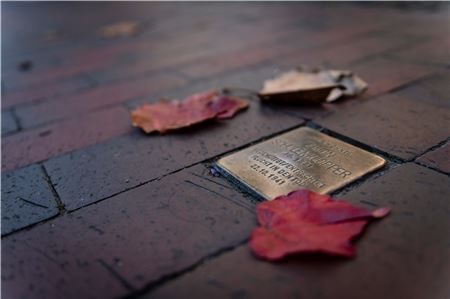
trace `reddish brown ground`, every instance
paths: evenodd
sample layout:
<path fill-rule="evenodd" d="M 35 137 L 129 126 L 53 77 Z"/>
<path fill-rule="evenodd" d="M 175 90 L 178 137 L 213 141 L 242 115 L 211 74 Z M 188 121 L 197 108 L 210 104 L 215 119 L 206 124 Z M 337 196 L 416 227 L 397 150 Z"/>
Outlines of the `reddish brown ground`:
<path fill-rule="evenodd" d="M 449 7 L 447 3 L 395 4 L 321 3 L 62 3 L 2 3 L 2 298 L 374 298 L 444 299 L 449 297 L 448 228 L 450 186 L 449 169 L 450 104 L 449 77 Z M 384 156 L 389 166 L 337 192 L 338 196 L 365 207 L 392 206 L 393 214 L 370 227 L 365 236 L 357 242 L 358 256 L 352 260 L 311 255 L 272 264 L 253 258 L 246 241 L 255 224 L 254 199 L 223 178 L 211 175 L 208 167 L 218 157 L 237 148 L 301 125 L 325 128 L 328 133 Z M 161 97 L 182 98 L 194 92 L 225 86 L 259 90 L 264 80 L 300 64 L 353 70 L 370 84 L 365 96 L 322 107 L 273 107 L 253 101 L 249 110 L 228 121 L 210 123 L 174 134 L 146 136 L 131 126 L 128 111 L 140 103 L 156 101 Z M 137 35 L 106 40 L 96 33 L 103 26 L 123 21 L 137 21 L 143 26 Z"/>

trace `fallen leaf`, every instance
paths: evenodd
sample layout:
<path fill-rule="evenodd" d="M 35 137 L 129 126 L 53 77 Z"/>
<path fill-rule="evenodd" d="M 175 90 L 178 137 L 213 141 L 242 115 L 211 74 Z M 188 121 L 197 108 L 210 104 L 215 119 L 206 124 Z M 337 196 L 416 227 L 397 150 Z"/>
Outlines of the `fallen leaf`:
<path fill-rule="evenodd" d="M 133 126 L 139 127 L 147 133 L 157 131 L 161 133 L 190 126 L 211 119 L 225 119 L 230 118 L 240 110 L 248 107 L 248 103 L 241 99 L 233 97 L 221 95 L 216 91 L 209 91 L 207 92 L 194 94 L 181 101 L 177 100 L 163 100 L 154 104 L 145 104 L 137 108 L 131 112 L 132 122 Z"/>
<path fill-rule="evenodd" d="M 320 194 L 307 190 L 297 190 L 286 195 L 277 197 L 275 202 L 267 201 L 262 203 L 257 206 L 257 210 L 258 220 L 260 224 L 269 227 L 280 224 L 299 221 L 305 222 L 309 222 L 313 224 L 330 224 L 339 222 L 359 219 L 376 218 L 384 217 L 389 210 L 385 208 L 381 208 L 371 212 L 363 208 L 356 207 L 342 200 L 333 200 L 330 196 Z"/>
<path fill-rule="evenodd" d="M 211 102 L 210 108 L 214 111 L 218 111 L 219 112 L 216 117 L 216 118 L 221 119 L 227 119 L 232 117 L 240 110 L 244 109 L 248 107 L 248 103 L 242 99 L 229 97 L 230 96 L 219 96 L 221 97 L 217 98 Z"/>
<path fill-rule="evenodd" d="M 278 260 L 288 255 L 296 253 L 308 253 L 319 252 L 350 257 L 355 254 L 354 249 L 349 240 L 359 235 L 367 223 L 367 221 L 353 221 L 338 224 L 321 226 L 315 225 L 295 224 L 287 224 L 271 229 L 261 227 L 257 228 L 252 232 L 250 244 L 253 253 L 258 257 L 272 261 Z"/>
<path fill-rule="evenodd" d="M 358 76 L 349 71 L 330 70 L 329 75 L 334 78 L 335 81 L 338 82 L 341 88 L 337 88 L 332 90 L 326 101 L 331 102 L 335 101 L 342 97 L 351 97 L 356 96 L 361 94 L 368 88 L 368 84 Z"/>
<path fill-rule="evenodd" d="M 311 71 L 298 69 L 284 73 L 273 79 L 265 81 L 262 89 L 259 93 L 259 96 L 262 101 L 287 102 L 292 102 L 310 104 L 330 103 L 344 97 L 356 96 L 364 92 L 367 88 L 367 84 L 360 78 L 349 71 L 333 70 L 315 70 Z"/>
<path fill-rule="evenodd" d="M 132 21 L 123 21 L 121 22 L 109 25 L 102 27 L 99 31 L 99 35 L 105 38 L 113 38 L 130 36 L 136 34 L 140 28 L 140 27 L 139 23 Z"/>
<path fill-rule="evenodd" d="M 369 211 L 363 208 L 353 206 L 346 202 L 333 199 L 326 195 L 320 195 L 308 190 L 300 190 L 276 198 L 272 201 L 263 202 L 257 206 L 257 213 L 258 221 L 261 226 L 253 231 L 250 240 L 250 246 L 254 254 L 261 258 L 269 260 L 277 260 L 294 253 L 316 252 L 352 257 L 355 253 L 351 240 L 360 234 L 369 220 L 386 216 L 391 210 L 387 208 L 381 208 L 374 211 Z"/>

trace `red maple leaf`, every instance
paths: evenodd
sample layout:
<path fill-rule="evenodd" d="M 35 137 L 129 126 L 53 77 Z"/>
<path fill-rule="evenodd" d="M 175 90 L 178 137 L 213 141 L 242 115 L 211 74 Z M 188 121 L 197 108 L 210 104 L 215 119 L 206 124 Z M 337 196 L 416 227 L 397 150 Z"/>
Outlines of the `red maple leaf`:
<path fill-rule="evenodd" d="M 254 254 L 261 258 L 269 260 L 277 260 L 294 253 L 311 252 L 319 252 L 336 255 L 347 256 L 355 256 L 355 251 L 350 241 L 360 234 L 370 219 L 385 217 L 391 211 L 387 208 L 381 208 L 371 212 L 363 208 L 355 207 L 345 201 L 333 200 L 330 196 L 317 194 L 308 190 L 300 190 L 292 192 L 285 196 L 278 197 L 271 201 L 263 202 L 257 206 L 257 213 L 258 221 L 261 226 L 253 231 L 250 240 L 250 246 Z"/>
<path fill-rule="evenodd" d="M 202 93 L 194 94 L 181 101 L 177 100 L 164 100 L 154 104 L 145 104 L 137 108 L 131 112 L 131 116 L 133 125 L 142 129 L 147 133 L 157 131 L 161 133 L 190 126 L 213 118 L 222 119 L 230 118 L 238 111 L 248 107 L 248 103 L 242 99 L 221 95 L 215 91 L 209 91 Z"/>

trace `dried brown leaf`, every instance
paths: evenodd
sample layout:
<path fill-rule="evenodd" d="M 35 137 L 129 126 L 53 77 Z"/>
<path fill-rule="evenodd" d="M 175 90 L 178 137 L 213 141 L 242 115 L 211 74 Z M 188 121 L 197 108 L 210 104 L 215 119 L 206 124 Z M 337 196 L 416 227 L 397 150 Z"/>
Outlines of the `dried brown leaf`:
<path fill-rule="evenodd" d="M 109 25 L 102 27 L 99 31 L 99 35 L 105 38 L 113 38 L 130 36 L 136 34 L 140 28 L 140 24 L 138 22 L 130 21 L 123 21 L 121 22 Z"/>
<path fill-rule="evenodd" d="M 131 112 L 132 122 L 133 126 L 139 127 L 147 133 L 157 131 L 161 133 L 186 127 L 214 118 L 219 119 L 226 119 L 231 117 L 240 110 L 248 107 L 247 101 L 238 98 L 221 95 L 215 91 L 210 91 L 202 93 L 194 94 L 181 101 L 177 100 L 163 100 L 153 104 L 145 104 L 137 108 Z"/>
<path fill-rule="evenodd" d="M 285 196 L 280 196 L 271 201 L 266 201 L 257 205 L 256 212 L 260 226 L 253 230 L 250 240 L 250 246 L 254 254 L 260 258 L 272 261 L 279 260 L 288 255 L 303 253 L 319 252 L 323 253 L 350 257 L 355 255 L 355 250 L 351 243 L 352 239 L 361 234 L 368 221 L 386 216 L 390 213 L 390 208 L 381 208 L 371 211 L 350 204 L 344 201 L 334 200 L 330 196 L 318 194 L 308 190 L 297 190 Z"/>
<path fill-rule="evenodd" d="M 285 102 L 292 102 L 310 104 L 330 103 L 344 96 L 355 96 L 360 94 L 365 91 L 367 85 L 362 79 L 348 71 L 334 70 L 318 70 L 312 71 L 294 70 L 282 74 L 276 78 L 265 81 L 263 88 L 259 93 L 259 97 L 264 101 Z"/>

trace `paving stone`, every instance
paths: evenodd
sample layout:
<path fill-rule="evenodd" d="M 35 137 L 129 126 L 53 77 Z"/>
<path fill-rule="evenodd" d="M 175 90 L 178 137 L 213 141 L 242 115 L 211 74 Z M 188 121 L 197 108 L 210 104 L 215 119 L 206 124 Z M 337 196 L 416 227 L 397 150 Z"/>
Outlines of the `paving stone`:
<path fill-rule="evenodd" d="M 367 40 L 355 38 L 343 44 L 313 51 L 306 51 L 303 56 L 301 51 L 295 53 L 296 57 L 304 57 L 303 61 L 299 59 L 295 65 L 303 64 L 312 67 L 320 65 L 331 68 L 346 69 L 350 70 L 359 76 L 369 84 L 368 90 L 361 95 L 357 97 L 340 100 L 331 104 L 324 104 L 320 107 L 315 107 L 301 106 L 296 109 L 301 109 L 300 115 L 305 118 L 310 119 L 315 119 L 319 116 L 324 116 L 335 110 L 347 110 L 352 109 L 352 106 L 360 102 L 380 95 L 410 83 L 415 80 L 429 75 L 437 71 L 436 67 L 431 66 L 411 64 L 410 62 L 406 62 L 394 60 L 377 55 L 366 57 L 361 57 L 361 53 L 369 51 L 372 40 Z M 351 60 L 352 53 L 361 59 Z M 286 67 L 287 63 L 283 63 L 283 56 L 280 63 L 281 67 Z M 293 58 L 287 57 L 287 61 L 294 61 Z M 356 42 L 355 50 L 351 45 Z M 380 49 L 388 46 L 381 44 Z M 339 56 L 339 52 L 344 52 L 343 56 Z M 406 40 L 407 44 L 412 40 Z M 293 108 L 295 107 L 286 107 L 286 109 Z"/>
<path fill-rule="evenodd" d="M 216 43 L 212 42 L 211 38 L 211 34 L 218 33 L 216 26 L 210 26 L 214 29 L 208 27 L 207 31 L 212 30 L 214 32 L 196 31 L 192 32 L 192 28 L 175 29 L 178 31 L 183 30 L 175 36 L 170 36 L 164 37 L 164 43 L 156 44 L 152 42 L 141 45 L 134 51 L 130 55 L 129 59 L 121 61 L 90 73 L 95 80 L 102 83 L 134 77 L 138 77 L 162 69 L 170 67 L 176 68 L 177 65 L 194 60 L 217 51 L 224 46 L 223 41 Z"/>
<path fill-rule="evenodd" d="M 415 83 L 397 91 L 396 94 L 403 96 L 403 97 L 421 101 L 432 104 L 433 105 L 450 109 L 450 72 L 447 71 Z"/>
<path fill-rule="evenodd" d="M 191 78 L 198 78 L 207 77 L 215 74 L 251 66 L 255 65 L 264 61 L 276 61 L 279 56 L 282 60 L 285 56 L 302 51 L 317 51 L 321 49 L 333 47 L 342 43 L 350 41 L 361 34 L 370 32 L 374 26 L 373 24 L 364 24 L 357 27 L 353 26 L 333 28 L 317 32 L 309 30 L 297 30 L 291 33 L 287 37 L 283 37 L 278 33 L 274 36 L 278 37 L 267 43 L 263 43 L 229 52 L 222 55 L 215 55 L 211 57 L 206 57 L 189 65 L 181 67 L 181 71 Z"/>
<path fill-rule="evenodd" d="M 196 51 L 184 51 L 181 48 L 178 54 L 178 48 L 172 49 L 170 48 L 165 51 L 163 50 L 158 51 L 150 47 L 146 54 L 133 53 L 129 61 L 123 61 L 122 63 L 111 65 L 105 68 L 99 69 L 91 73 L 91 76 L 97 81 L 103 84 L 119 80 L 126 80 L 130 78 L 138 78 L 150 73 L 154 73 L 160 70 L 168 67 L 172 67 L 176 68 L 178 64 L 195 59 L 197 59 L 209 51 L 206 49 L 200 49 Z"/>
<path fill-rule="evenodd" d="M 131 291 L 141 289 L 146 285 L 185 269 L 214 253 L 239 244 L 245 240 L 256 223 L 253 204 L 221 178 L 217 178 L 209 174 L 209 170 L 201 164 L 121 194 L 101 203 L 93 205 L 50 221 L 31 230 L 14 235 L 2 240 L 2 295 L 6 298 L 119 298 Z"/>
<path fill-rule="evenodd" d="M 171 98 L 182 99 L 191 94 L 207 90 L 214 89 L 220 90 L 226 88 L 230 90 L 232 94 L 252 101 L 260 101 L 253 93 L 257 92 L 262 89 L 265 80 L 271 79 L 283 72 L 290 70 L 290 68 L 275 66 L 269 63 L 264 63 L 252 68 L 248 68 L 241 70 L 232 72 L 222 75 L 214 76 L 162 93 L 156 95 L 150 98 L 138 98 L 134 100 L 126 102 L 125 105 L 131 109 L 144 103 L 153 102 L 161 98 Z M 264 104 L 265 107 L 269 107 L 275 111 L 281 112 L 305 119 L 312 119 L 316 117 L 326 115 L 330 113 L 335 105 L 305 105 L 285 104 L 281 105 L 271 104 Z"/>
<path fill-rule="evenodd" d="M 431 64 L 435 64 L 445 66 L 450 66 L 450 59 L 448 39 L 446 36 L 440 36 L 433 39 L 428 42 L 420 44 L 414 47 L 407 47 L 394 53 L 390 55 L 396 59 L 407 61 L 411 61 L 417 63 Z M 447 37 L 450 33 L 449 29 L 447 30 Z M 447 29 L 450 23 L 447 20 Z"/>
<path fill-rule="evenodd" d="M 384 95 L 379 98 L 352 105 L 350 109 L 341 109 L 332 114 L 316 120 L 318 124 L 330 130 L 346 136 L 375 148 L 406 160 L 412 159 L 423 153 L 428 149 L 449 137 L 448 126 L 450 116 L 447 109 L 436 107 L 428 104 L 417 102 L 412 103 L 409 99 L 393 95 Z"/>
<path fill-rule="evenodd" d="M 302 120 L 298 118 L 289 116 L 252 103 L 249 109 L 236 115 L 233 119 L 222 121 L 213 121 L 179 131 L 171 134 L 159 135 L 155 134 L 147 135 L 136 129 L 131 133 L 103 143 L 48 160 L 44 164 L 58 193 L 65 204 L 67 209 L 71 210 L 99 200 L 174 171 L 193 164 L 216 156 L 264 137 L 301 124 Z"/>
<path fill-rule="evenodd" d="M 91 87 L 92 83 L 85 77 L 79 76 L 74 77 L 69 80 L 63 80 L 53 81 L 46 83 L 42 83 L 36 86 L 31 87 L 26 89 L 13 90 L 5 94 L 2 98 L 2 109 L 3 109 L 17 105 L 27 104 L 35 101 L 53 97 L 60 96 L 75 92 Z"/>
<path fill-rule="evenodd" d="M 156 37 L 147 35 L 148 31 L 143 33 L 147 41 L 147 45 L 139 47 L 132 52 L 132 60 L 117 64 L 113 64 L 109 67 L 100 69 L 90 74 L 97 80 L 103 82 L 131 77 L 136 77 L 149 72 L 168 67 L 175 68 L 180 65 L 197 61 L 201 58 L 217 57 L 230 50 L 242 48 L 249 44 L 253 44 L 273 40 L 293 33 L 289 25 L 295 18 L 276 18 L 269 24 L 257 18 L 258 24 L 239 22 L 230 22 L 237 12 L 233 5 L 225 5 L 201 6 L 195 5 L 195 14 L 202 18 L 193 22 L 192 10 L 190 17 L 184 15 L 178 16 L 176 23 L 167 19 L 158 20 L 160 25 L 158 38 L 163 39 L 164 43 L 148 42 L 150 38 Z M 238 14 L 255 14 L 243 6 Z M 223 31 L 233 31 L 234 35 L 223 35 Z M 235 40 L 245 40 L 245 43 L 236 43 Z M 179 6 L 172 9 L 183 9 Z M 176 31 L 176 35 L 168 33 Z M 150 33 L 158 29 L 154 28 Z M 286 32 L 285 28 L 291 30 Z M 220 39 L 215 37 L 221 35 Z"/>
<path fill-rule="evenodd" d="M 32 128 L 36 126 L 86 113 L 103 107 L 117 105 L 125 101 L 144 96 L 173 87 L 183 84 L 184 80 L 177 77 L 165 74 L 159 74 L 154 76 L 141 78 L 134 80 L 105 85 L 66 97 L 62 99 L 57 98 L 38 103 L 17 108 L 16 113 L 21 122 L 23 128 Z"/>
<path fill-rule="evenodd" d="M 164 36 L 164 43 L 157 44 L 153 43 L 146 52 L 137 54 L 134 60 L 130 63 L 113 65 L 109 68 L 99 70 L 92 75 L 101 82 L 133 76 L 139 76 L 146 73 L 167 67 L 184 70 L 193 77 L 208 77 L 213 73 L 217 73 L 251 64 L 258 62 L 268 57 L 278 48 L 291 48 L 291 51 L 295 50 L 294 44 L 306 46 L 313 44 L 327 42 L 331 39 L 335 42 L 356 33 L 372 29 L 376 24 L 372 21 L 369 26 L 365 24 L 359 27 L 349 26 L 342 31 L 336 25 L 328 24 L 324 26 L 324 21 L 318 22 L 316 17 L 308 16 L 307 11 L 320 12 L 318 7 L 299 5 L 290 5 L 292 7 L 256 5 L 252 7 L 253 12 L 249 11 L 246 6 L 237 7 L 230 4 L 224 5 L 214 4 L 206 8 L 197 6 L 196 11 L 207 11 L 203 14 L 199 13 L 202 30 L 193 27 L 192 22 L 185 24 L 177 19 L 176 33 L 176 39 L 171 35 Z M 261 15 L 269 13 L 273 16 L 270 24 L 253 15 L 259 10 Z M 168 32 L 175 24 L 165 24 Z M 242 22 L 245 14 L 250 21 Z M 322 29 L 320 34 L 311 31 Z M 233 32 L 233 34 L 223 34 L 226 32 Z M 248 52 L 254 52 L 249 57 Z M 233 22 L 235 18 L 240 22 Z M 329 29 L 326 33 L 322 31 Z"/>
<path fill-rule="evenodd" d="M 9 170 L 18 168 L 56 156 L 103 141 L 124 134 L 132 129 L 128 111 L 121 107 L 111 107 L 113 108 L 103 110 L 73 118 L 68 120 L 40 127 L 36 129 L 25 131 L 9 136 L 4 137 L 2 141 L 2 170 Z"/>
<path fill-rule="evenodd" d="M 417 159 L 415 160 L 418 162 L 425 165 L 439 170 L 450 174 L 450 143 L 446 143 L 446 144 L 425 154 Z"/>
<path fill-rule="evenodd" d="M 250 67 L 281 54 L 284 52 L 294 50 L 302 42 L 294 40 L 292 43 L 284 43 L 271 41 L 268 43 L 262 44 L 247 48 L 240 49 L 219 55 L 212 55 L 209 57 L 205 57 L 186 66 L 181 67 L 181 72 L 190 78 L 203 78 L 228 71 Z"/>
<path fill-rule="evenodd" d="M 191 81 L 187 84 L 182 85 L 171 89 L 149 95 L 151 96 L 138 97 L 124 103 L 125 106 L 131 109 L 143 104 L 156 102 L 161 99 L 182 99 L 194 93 L 202 92 L 206 90 L 220 90 L 225 87 L 235 87 L 241 78 L 247 89 L 252 91 L 258 89 L 262 83 L 257 80 L 265 76 L 270 76 L 277 72 L 280 70 L 273 66 L 263 66 L 265 65 L 240 72 L 234 72 L 226 75 L 216 76 L 212 76 L 206 79 L 195 81 Z M 247 96 L 249 92 L 245 92 L 238 94 Z"/>
<path fill-rule="evenodd" d="M 67 47 L 58 53 L 53 53 L 53 60 L 58 60 L 50 65 L 34 69 L 28 72 L 10 72 L 5 74 L 5 81 L 8 88 L 20 90 L 33 89 L 37 89 L 36 97 L 51 94 L 52 90 L 61 92 L 65 90 L 76 89 L 85 84 L 91 85 L 89 81 L 84 82 L 83 76 L 98 69 L 105 68 L 116 63 L 121 60 L 126 60 L 129 53 L 136 45 L 136 43 L 129 43 L 128 48 L 121 45 L 100 47 L 96 46 L 94 42 L 84 47 L 79 48 L 75 47 L 67 48 Z M 39 56 L 34 59 L 28 59 L 39 66 L 43 59 L 45 64 L 45 58 Z M 19 93 L 14 97 L 20 97 L 26 95 L 26 93 Z M 59 82 L 61 86 L 56 85 L 55 82 Z M 54 86 L 46 89 L 45 86 Z"/>
<path fill-rule="evenodd" d="M 438 3 L 436 2 L 434 3 L 442 6 L 431 13 L 421 14 L 415 14 L 409 15 L 405 14 L 401 17 L 403 26 L 398 26 L 395 31 L 404 32 L 413 32 L 419 35 L 429 37 L 434 37 L 441 38 L 449 35 L 450 31 L 449 24 L 449 20 L 448 16 L 450 12 L 450 7 L 448 3 L 442 2 Z"/>
<path fill-rule="evenodd" d="M 155 297 L 318 298 L 382 298 L 443 299 L 448 280 L 448 176 L 442 173 L 443 158 L 434 158 L 435 166 L 415 158 L 448 138 L 448 85 L 445 78 L 448 66 L 448 5 L 403 4 L 305 3 L 83 3 L 66 6 L 47 3 L 5 3 L 2 8 L 2 67 L 3 111 L 7 113 L 13 105 L 25 130 L 3 137 L 3 162 L 13 168 L 48 159 L 45 166 L 69 210 L 67 214 L 28 229 L 12 233 L 3 238 L 2 294 L 7 298 L 136 298 L 143 286 L 149 286 Z M 205 168 L 188 166 L 301 124 L 303 119 L 330 119 L 332 130 L 415 163 L 400 166 L 366 182 L 346 195 L 352 202 L 394 206 L 394 214 L 370 226 L 367 234 L 358 241 L 359 256 L 354 260 L 308 256 L 273 264 L 258 261 L 251 256 L 246 245 L 230 253 L 225 252 L 244 242 L 255 223 L 252 204 L 223 179 L 210 176 Z M 260 105 L 251 97 L 252 108 L 228 121 L 207 123 L 172 134 L 146 136 L 130 126 L 127 111 L 119 107 L 124 103 L 128 108 L 163 96 L 182 98 L 194 92 L 225 86 L 259 89 L 264 80 L 273 76 L 274 66 L 290 67 L 298 62 L 350 68 L 369 83 L 369 90 L 364 96 L 321 107 Z M 143 25 L 138 35 L 111 39 L 100 39 L 97 34 L 99 27 L 131 19 Z M 88 91 L 83 80 L 76 80 L 82 76 L 93 78 L 98 86 Z M 18 63 L 31 60 L 34 68 L 25 72 L 17 70 Z M 45 39 L 46 30 L 58 30 L 64 34 L 54 40 Z M 392 101 L 379 96 L 392 91 L 404 99 Z M 197 269 L 189 268 L 205 258 L 204 266 Z M 18 215 L 29 221 L 23 206 Z"/>
<path fill-rule="evenodd" d="M 132 4 L 100 4 L 78 5 L 72 6 L 70 10 L 65 10 L 53 4 L 41 4 L 35 5 L 30 4 L 13 6 L 5 6 L 4 19 L 8 29 L 4 36 L 6 41 L 4 53 L 10 57 L 38 56 L 43 57 L 53 56 L 62 66 L 75 65 L 79 64 L 77 60 L 67 61 L 67 57 L 80 57 L 77 55 L 89 52 L 95 53 L 96 46 L 105 47 L 106 54 L 117 50 L 110 46 L 120 44 L 130 44 L 144 36 L 143 40 L 154 41 L 156 37 L 161 38 L 163 33 L 167 35 L 176 31 L 180 25 L 192 24 L 192 14 L 186 14 L 180 13 L 177 17 L 177 23 L 170 19 L 175 9 L 184 10 L 184 4 L 149 3 Z M 126 14 L 135 21 L 145 24 L 137 36 L 115 39 L 99 39 L 96 30 L 103 26 L 123 21 Z M 46 38 L 46 30 L 57 31 L 57 35 L 52 38 Z M 200 17 L 203 11 L 202 6 L 198 5 L 196 11 Z M 29 20 L 34 26 L 18 22 L 18 20 Z M 104 61 L 105 56 L 100 59 L 89 61 L 93 64 Z M 80 14 L 85 17 L 82 23 L 79 19 Z M 52 17 L 56 15 L 61 16 L 59 19 Z M 95 13 L 102 9 L 102 14 Z M 6 61 L 6 65 L 12 61 Z"/>
<path fill-rule="evenodd" d="M 316 299 L 339 298 L 389 299 L 408 298 L 415 299 L 434 298 L 439 299 L 448 298 L 449 263 L 445 262 L 448 256 L 449 232 L 448 220 L 449 214 L 450 177 L 414 164 L 406 164 L 371 182 L 362 185 L 344 196 L 350 202 L 372 208 L 376 206 L 392 206 L 392 214 L 381 220 L 371 224 L 364 234 L 356 243 L 358 254 L 356 258 L 349 259 L 316 255 L 307 255 L 289 258 L 282 262 L 272 263 L 261 261 L 253 257 L 247 244 L 204 263 L 198 268 L 168 282 L 139 298 L 153 299 L 158 298 L 185 298 L 186 294 L 193 298 L 302 298 Z"/>
<path fill-rule="evenodd" d="M 8 134 L 14 132 L 18 130 L 18 126 L 16 121 L 11 111 L 9 110 L 5 111 L 2 111 L 1 114 L 1 134 L 3 135 Z"/>
<path fill-rule="evenodd" d="M 264 81 L 271 78 L 284 71 L 289 70 L 286 68 L 282 68 L 269 64 L 262 64 L 253 68 L 249 68 L 221 75 L 213 76 L 200 80 L 191 82 L 180 87 L 158 93 L 149 97 L 142 97 L 134 99 L 125 103 L 126 107 L 133 109 L 141 104 L 155 102 L 162 98 L 182 99 L 192 94 L 214 89 L 216 90 L 229 89 L 233 95 L 252 101 L 258 101 L 254 94 L 260 90 L 263 86 Z"/>
<path fill-rule="evenodd" d="M 4 235 L 49 218 L 58 214 L 58 210 L 57 203 L 40 166 L 36 165 L 32 165 L 12 172 L 2 172 L 1 205 L 2 216 L 1 221 L 1 234 Z"/>
<path fill-rule="evenodd" d="M 441 69 L 433 66 L 416 64 L 395 59 L 379 56 L 381 57 L 374 57 L 371 59 L 363 59 L 350 65 L 352 71 L 360 76 L 369 84 L 368 90 L 364 95 L 366 98 L 384 93 L 421 78 L 429 75 Z"/>
<path fill-rule="evenodd" d="M 419 38 L 405 34 L 397 34 L 392 32 L 392 28 L 389 28 L 390 32 L 381 31 L 369 32 L 363 35 L 359 35 L 342 43 L 329 47 L 324 47 L 317 50 L 300 49 L 299 51 L 274 59 L 274 64 L 293 68 L 297 66 L 304 65 L 311 67 L 324 67 L 336 69 L 342 68 L 347 69 L 352 62 L 364 59 L 371 56 L 377 55 L 392 49 L 414 42 Z"/>

